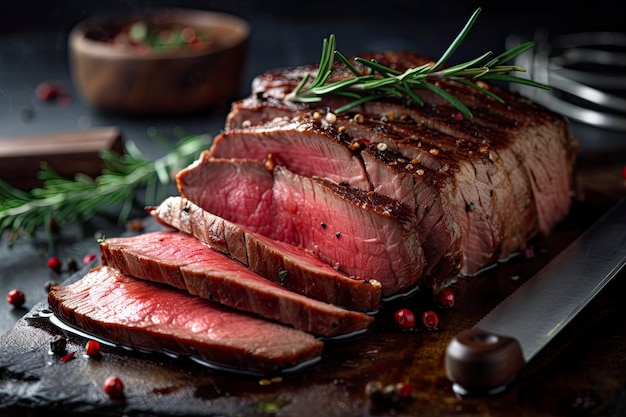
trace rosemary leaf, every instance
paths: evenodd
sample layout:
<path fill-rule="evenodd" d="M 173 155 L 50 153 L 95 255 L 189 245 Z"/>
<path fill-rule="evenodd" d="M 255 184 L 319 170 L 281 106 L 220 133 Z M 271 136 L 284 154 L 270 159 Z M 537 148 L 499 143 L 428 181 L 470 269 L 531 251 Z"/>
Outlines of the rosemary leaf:
<path fill-rule="evenodd" d="M 336 37 L 332 36 L 328 39 L 324 39 L 323 43 L 322 54 L 320 61 L 319 70 L 316 79 L 312 82 L 311 88 L 314 88 L 324 84 L 328 78 L 331 73 L 333 62 L 335 46 L 335 38 Z"/>
<path fill-rule="evenodd" d="M 488 63 L 487 66 L 493 66 L 510 61 L 521 54 L 530 49 L 534 47 L 534 42 L 526 42 L 519 45 L 509 50 L 504 52 L 493 59 L 494 64 Z"/>
<path fill-rule="evenodd" d="M 310 77 L 309 74 L 306 74 L 296 87 L 291 93 L 291 95 L 295 97 L 298 96 L 301 90 L 305 85 L 309 78 Z"/>
<path fill-rule="evenodd" d="M 340 52 L 335 50 L 334 52 L 335 54 L 354 75 L 358 77 L 362 75 L 350 61 Z M 333 37 L 334 39 L 334 35 L 330 35 Z"/>
<path fill-rule="evenodd" d="M 424 104 L 422 99 L 416 94 L 408 83 L 404 82 L 403 84 L 402 82 L 402 88 L 406 95 L 416 103 L 421 106 Z"/>
<path fill-rule="evenodd" d="M 347 87 L 354 86 L 358 89 L 358 83 L 363 83 L 363 78 L 353 78 L 351 79 L 342 80 L 331 84 L 328 84 L 324 86 L 320 86 L 315 88 L 311 90 L 316 97 L 321 100 L 320 95 L 323 95 L 338 89 L 346 89 Z"/>
<path fill-rule="evenodd" d="M 496 80 L 497 81 L 512 82 L 537 88 L 546 89 L 550 89 L 550 87 L 538 82 L 525 78 L 515 76 L 508 74 L 499 74 L 493 73 L 495 74 L 488 74 L 482 77 L 484 79 Z"/>
<path fill-rule="evenodd" d="M 396 76 L 400 76 L 402 73 L 382 65 L 377 62 L 373 60 L 367 60 L 356 56 L 355 61 L 360 63 L 365 66 L 370 68 L 371 71 L 380 73 L 383 77 Z"/>
<path fill-rule="evenodd" d="M 417 67 L 408 69 L 406 72 L 397 77 L 401 80 L 410 79 L 417 76 L 428 73 L 432 65 L 428 64 L 424 64 L 424 65 Z"/>
<path fill-rule="evenodd" d="M 462 72 L 466 76 L 471 76 L 473 71 L 482 72 L 487 72 L 491 69 L 485 65 L 481 65 L 477 68 L 470 68 L 473 66 L 478 64 L 487 57 L 492 54 L 491 52 L 487 52 L 482 55 L 472 60 L 443 69 L 433 73 L 435 75 L 442 77 L 453 75 L 457 75 Z"/>
<path fill-rule="evenodd" d="M 502 103 L 501 98 L 475 83 L 476 80 L 492 80 L 516 83 L 547 89 L 546 85 L 513 75 L 512 72 L 522 72 L 526 70 L 517 66 L 504 64 L 534 46 L 534 42 L 527 42 L 490 59 L 492 52 L 488 51 L 466 62 L 448 67 L 443 67 L 463 41 L 478 18 L 482 8 L 477 8 L 459 33 L 436 63 L 410 68 L 403 73 L 374 61 L 355 56 L 354 61 L 369 71 L 361 71 L 340 52 L 335 49 L 336 40 L 333 34 L 323 40 L 321 58 L 315 79 L 309 84 L 309 75 L 305 75 L 295 88 L 286 96 L 287 100 L 305 103 L 321 102 L 324 95 L 337 95 L 349 98 L 353 101 L 336 109 L 336 114 L 346 111 L 369 101 L 394 97 L 398 98 L 407 97 L 422 107 L 424 103 L 416 92 L 419 89 L 426 89 L 434 92 L 449 102 L 468 118 L 473 117 L 469 108 L 451 94 L 433 84 L 429 80 L 446 78 L 464 83 Z M 353 75 L 338 81 L 328 82 L 332 73 L 334 55 Z"/>
<path fill-rule="evenodd" d="M 474 12 L 464 27 L 441 57 L 435 64 L 431 70 L 435 70 L 444 64 L 456 50 L 461 43 L 469 32 L 472 27 L 477 19 L 481 11 L 481 8 L 477 8 Z"/>

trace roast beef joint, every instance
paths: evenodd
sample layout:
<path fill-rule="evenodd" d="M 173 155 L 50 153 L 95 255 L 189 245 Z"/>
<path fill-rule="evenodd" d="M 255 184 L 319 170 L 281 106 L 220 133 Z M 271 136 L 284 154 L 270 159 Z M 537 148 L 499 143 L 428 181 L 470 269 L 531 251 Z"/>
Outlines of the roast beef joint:
<path fill-rule="evenodd" d="M 325 339 L 367 332 L 386 299 L 417 290 L 438 292 L 462 276 L 473 276 L 485 268 L 522 252 L 532 238 L 548 234 L 568 215 L 575 191 L 574 172 L 577 148 L 565 118 L 507 89 L 484 83 L 480 86 L 503 99 L 503 103 L 456 80 L 440 79 L 435 85 L 458 98 L 471 111 L 472 117 L 461 114 L 450 102 L 428 90 L 415 91 L 422 102 L 386 97 L 364 102 L 340 113 L 335 110 L 346 103 L 346 97 L 329 95 L 314 103 L 293 102 L 288 97 L 305 75 L 316 76 L 317 65 L 270 70 L 254 79 L 250 96 L 233 103 L 223 130 L 196 161 L 176 174 L 178 194 L 146 210 L 167 230 L 130 237 L 107 238 L 101 245 L 102 264 L 77 283 L 51 290 L 48 303 L 58 317 L 106 339 L 118 339 L 139 348 L 160 346 L 184 353 L 190 351 L 233 368 L 272 373 L 320 358 Z M 426 57 L 404 52 L 380 52 L 365 56 L 400 72 L 431 61 Z M 336 63 L 330 80 L 336 81 L 353 75 Z M 123 299 L 130 299 L 136 308 L 125 307 Z"/>

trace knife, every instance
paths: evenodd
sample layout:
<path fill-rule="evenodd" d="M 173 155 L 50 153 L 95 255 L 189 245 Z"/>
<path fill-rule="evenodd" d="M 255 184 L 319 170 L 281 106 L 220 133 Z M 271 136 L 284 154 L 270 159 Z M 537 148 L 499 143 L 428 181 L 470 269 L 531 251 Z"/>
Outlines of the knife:
<path fill-rule="evenodd" d="M 626 263 L 626 199 L 622 199 L 548 264 L 498 305 L 473 327 L 460 333 L 451 340 L 446 349 L 445 360 L 446 376 L 451 381 L 454 392 L 460 395 L 490 395 L 503 391 L 513 382 L 521 368 L 561 331 L 622 269 Z"/>

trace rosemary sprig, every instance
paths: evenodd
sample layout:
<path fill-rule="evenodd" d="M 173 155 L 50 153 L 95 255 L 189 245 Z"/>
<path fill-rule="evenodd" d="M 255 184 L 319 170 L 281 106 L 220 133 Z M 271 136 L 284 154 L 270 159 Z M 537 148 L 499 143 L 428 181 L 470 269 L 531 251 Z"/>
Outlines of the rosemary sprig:
<path fill-rule="evenodd" d="M 131 140 L 126 142 L 126 153 L 121 155 L 110 151 L 100 152 L 104 167 L 101 175 L 94 179 L 79 172 L 72 180 L 58 176 L 47 164 L 43 164 L 38 176 L 43 182 L 42 187 L 26 192 L 12 187 L 0 179 L 0 235 L 9 229 L 16 235 L 20 232 L 30 234 L 41 225 L 48 226 L 52 218 L 59 224 L 72 222 L 83 223 L 92 217 L 117 204 L 121 204 L 118 220 L 121 224 L 126 220 L 132 209 L 137 189 L 145 187 L 145 205 L 152 205 L 158 202 L 159 192 L 171 182 L 172 174 L 190 163 L 198 157 L 201 151 L 209 146 L 210 138 L 206 135 L 183 137 L 165 156 L 154 161 L 147 159 Z"/>
<path fill-rule="evenodd" d="M 345 96 L 353 100 L 334 111 L 340 113 L 370 101 L 388 97 L 409 98 L 420 106 L 424 105 L 423 100 L 416 94 L 415 89 L 427 89 L 443 97 L 468 118 L 472 118 L 472 113 L 460 100 L 437 86 L 433 81 L 444 78 L 461 82 L 503 103 L 503 100 L 492 92 L 481 87 L 476 81 L 491 80 L 518 83 L 540 88 L 549 89 L 546 85 L 511 74 L 513 72 L 525 72 L 524 68 L 505 64 L 517 56 L 534 46 L 534 42 L 526 42 L 491 59 L 492 52 L 488 51 L 478 57 L 463 63 L 445 68 L 443 66 L 460 45 L 478 18 L 481 8 L 477 8 L 458 35 L 436 63 L 411 68 L 402 73 L 371 60 L 356 57 L 354 60 L 368 69 L 367 73 L 360 72 L 336 47 L 335 36 L 331 34 L 328 38 L 323 40 L 322 52 L 317 74 L 314 80 L 308 84 L 310 76 L 306 75 L 287 97 L 291 101 L 307 103 L 321 102 L 323 96 L 331 94 Z M 332 73 L 335 55 L 355 76 L 330 83 L 326 83 Z"/>

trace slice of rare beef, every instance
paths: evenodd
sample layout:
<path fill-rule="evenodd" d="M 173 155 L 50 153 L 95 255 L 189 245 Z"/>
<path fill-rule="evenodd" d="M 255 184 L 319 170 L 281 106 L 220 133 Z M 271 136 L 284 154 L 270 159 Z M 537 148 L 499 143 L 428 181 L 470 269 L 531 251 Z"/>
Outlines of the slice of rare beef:
<path fill-rule="evenodd" d="M 332 337 L 351 333 L 367 329 L 374 317 L 358 312 L 352 311 L 313 299 L 288 290 L 273 282 L 268 280 L 253 272 L 242 264 L 205 245 L 191 235 L 176 231 L 160 231 L 129 237 L 106 238 L 100 245 L 102 264 L 113 267 L 128 275 L 173 286 L 209 300 L 258 315 L 321 336 Z"/>
<path fill-rule="evenodd" d="M 177 177 L 180 194 L 206 210 L 272 238 L 310 250 L 332 266 L 350 275 L 376 280 L 381 283 L 383 296 L 391 295 L 414 287 L 418 282 L 424 267 L 423 253 L 412 209 L 388 197 L 345 184 L 332 182 L 322 178 L 297 175 L 282 166 L 276 166 L 271 170 L 257 161 L 213 159 L 204 154 L 195 164 L 180 171 Z"/>
<path fill-rule="evenodd" d="M 280 119 L 241 129 L 232 129 L 217 136 L 208 152 L 212 158 L 227 158 L 248 159 L 263 162 L 270 160 L 275 164 L 287 167 L 290 171 L 306 176 L 321 176 L 337 183 L 342 182 L 367 190 L 371 190 L 371 185 L 362 162 L 356 152 L 337 134 L 336 130 L 321 128 L 321 123 L 303 115 L 292 119 Z"/>
<path fill-rule="evenodd" d="M 210 302 L 177 289 L 124 275 L 116 269 L 104 266 L 95 268 L 79 281 L 70 285 L 53 287 L 48 295 L 48 303 L 55 315 L 63 321 L 97 337 L 140 350 L 173 352 L 182 355 L 190 355 L 213 364 L 234 370 L 266 374 L 302 365 L 319 360 L 323 350 L 323 343 L 310 334 Z"/>
<path fill-rule="evenodd" d="M 202 209 L 185 198 L 173 196 L 163 201 L 158 207 L 150 208 L 149 213 L 160 223 L 192 235 L 206 245 L 231 257 L 246 265 L 254 272 L 291 290 L 315 299 L 365 312 L 374 312 L 379 309 L 381 300 L 381 284 L 375 280 L 368 280 L 347 276 L 323 262 L 315 255 L 305 249 L 268 238 Z"/>

